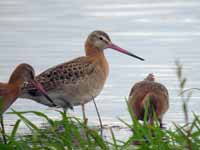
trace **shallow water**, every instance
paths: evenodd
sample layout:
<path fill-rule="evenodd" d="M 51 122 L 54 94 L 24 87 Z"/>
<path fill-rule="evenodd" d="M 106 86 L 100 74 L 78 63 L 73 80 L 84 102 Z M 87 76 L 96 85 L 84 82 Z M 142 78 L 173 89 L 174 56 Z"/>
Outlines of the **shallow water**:
<path fill-rule="evenodd" d="M 164 119 L 165 124 L 170 124 L 171 122 L 182 123 L 184 118 L 182 114 L 181 100 L 178 96 L 178 89 L 174 63 L 175 59 L 180 59 L 184 66 L 184 74 L 188 79 L 187 87 L 200 87 L 200 64 L 199 60 L 200 56 L 200 1 L 196 0 L 170 0 L 166 1 L 152 0 L 117 0 L 114 4 L 112 0 L 105 0 L 97 1 L 93 0 L 75 1 L 58 0 L 56 1 L 46 0 L 42 1 L 14 0 L 0 0 L 0 66 L 1 72 L 0 81 L 7 81 L 10 74 L 17 64 L 24 62 L 32 64 L 38 73 L 46 69 L 51 66 L 64 62 L 79 56 L 84 55 L 84 42 L 87 36 L 91 31 L 99 29 L 107 32 L 110 36 L 113 42 L 130 51 L 146 59 L 146 61 L 142 62 L 127 56 L 118 53 L 111 50 L 106 50 L 105 53 L 110 65 L 110 74 L 103 91 L 96 99 L 102 118 L 104 124 L 111 125 L 122 125 L 117 117 L 130 121 L 129 116 L 126 110 L 125 97 L 127 97 L 131 88 L 135 82 L 142 80 L 147 74 L 153 72 L 159 81 L 163 83 L 169 89 L 170 97 L 170 108 Z M 54 118 L 59 118 L 58 114 L 53 110 L 29 100 L 18 99 L 18 101 L 11 107 L 18 111 L 32 110 L 42 111 Z M 88 119 L 91 124 L 97 124 L 98 120 L 92 103 L 88 103 L 86 107 Z M 190 111 L 200 113 L 199 107 L 200 94 L 195 92 L 189 104 Z M 16 116 L 5 114 L 5 120 L 8 131 L 11 125 L 16 120 Z M 80 108 L 76 107 L 73 114 L 81 117 Z M 41 123 L 36 117 L 29 115 L 30 118 L 36 122 Z"/>

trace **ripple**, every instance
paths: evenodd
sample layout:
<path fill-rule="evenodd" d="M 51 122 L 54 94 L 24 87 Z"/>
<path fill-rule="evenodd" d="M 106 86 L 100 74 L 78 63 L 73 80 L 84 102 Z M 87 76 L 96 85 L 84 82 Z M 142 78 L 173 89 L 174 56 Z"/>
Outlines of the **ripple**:
<path fill-rule="evenodd" d="M 154 3 L 156 2 L 150 3 L 151 2 L 145 3 L 140 3 L 136 4 L 138 3 L 132 4 L 134 3 L 122 4 L 124 3 L 118 4 L 110 4 L 94 5 L 89 5 L 84 8 L 89 9 L 95 10 L 102 9 L 100 10 L 105 9 L 119 9 L 136 8 L 172 8 L 176 7 L 174 8 L 181 7 L 199 7 L 200 5 L 200 3 L 196 1 L 197 2 L 184 2 L 175 1 L 171 2 L 158 2 Z"/>
<path fill-rule="evenodd" d="M 118 17 L 133 16 L 145 16 L 143 15 L 147 16 L 158 15 L 163 15 L 168 14 L 173 12 L 170 10 L 153 10 L 149 11 L 94 11 L 86 12 L 81 15 L 86 16 L 102 17 Z"/>
<path fill-rule="evenodd" d="M 136 32 L 131 31 L 127 32 L 112 32 L 111 34 L 114 36 L 143 36 L 158 37 L 156 36 L 163 37 L 189 37 L 187 36 L 191 37 L 192 35 L 192 37 L 196 36 L 198 37 L 200 36 L 200 32 L 189 32 L 191 31 L 185 32 L 187 31 L 181 32 L 157 32 L 159 31 L 153 32 Z"/>

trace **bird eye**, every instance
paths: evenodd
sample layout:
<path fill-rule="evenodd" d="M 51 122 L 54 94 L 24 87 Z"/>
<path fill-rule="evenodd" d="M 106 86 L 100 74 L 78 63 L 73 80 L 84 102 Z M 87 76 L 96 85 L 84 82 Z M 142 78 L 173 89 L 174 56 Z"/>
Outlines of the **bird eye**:
<path fill-rule="evenodd" d="M 103 40 L 103 38 L 101 37 L 98 38 L 101 40 Z"/>

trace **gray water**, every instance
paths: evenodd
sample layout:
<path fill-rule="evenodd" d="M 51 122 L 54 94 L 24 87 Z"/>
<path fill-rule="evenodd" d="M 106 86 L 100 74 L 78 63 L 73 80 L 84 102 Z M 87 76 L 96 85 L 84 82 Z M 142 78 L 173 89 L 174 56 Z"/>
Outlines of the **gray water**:
<path fill-rule="evenodd" d="M 109 34 L 113 42 L 130 51 L 144 58 L 147 61 L 143 62 L 110 50 L 106 50 L 105 53 L 110 65 L 110 74 L 103 91 L 96 99 L 102 118 L 104 124 L 109 125 L 123 125 L 116 117 L 131 121 L 126 110 L 125 97 L 127 97 L 131 88 L 135 82 L 142 80 L 149 73 L 154 73 L 158 81 L 164 84 L 168 88 L 170 96 L 170 108 L 164 118 L 164 123 L 169 124 L 172 122 L 183 123 L 184 119 L 182 112 L 182 103 L 178 95 L 178 87 L 174 62 L 176 59 L 180 59 L 184 66 L 184 74 L 188 79 L 187 88 L 194 87 L 200 87 L 200 64 L 199 60 L 200 54 L 200 1 L 196 0 L 170 0 L 166 1 L 156 0 L 116 0 L 114 3 L 113 0 L 79 0 L 70 1 L 64 0 L 59 0 L 55 1 L 51 0 L 36 1 L 32 0 L 0 0 L 0 7 L 0 81 L 5 82 L 8 80 L 9 76 L 17 64 L 24 62 L 31 64 L 35 69 L 38 74 L 47 68 L 80 56 L 84 55 L 84 43 L 89 33 L 94 30 L 103 30 Z M 18 99 L 12 106 L 15 110 L 20 111 L 33 110 L 42 111 L 52 118 L 59 119 L 59 115 L 55 111 L 33 101 L 22 99 Z M 189 110 L 200 114 L 200 94 L 195 91 L 189 105 Z M 86 104 L 86 111 L 90 124 L 98 124 L 98 120 L 95 113 L 93 103 Z M 5 114 L 5 120 L 8 131 L 17 118 L 15 115 L 11 115 Z M 74 111 L 69 113 L 81 117 L 81 108 L 76 107 Z M 28 116 L 36 123 L 40 123 L 43 121 L 32 115 Z"/>

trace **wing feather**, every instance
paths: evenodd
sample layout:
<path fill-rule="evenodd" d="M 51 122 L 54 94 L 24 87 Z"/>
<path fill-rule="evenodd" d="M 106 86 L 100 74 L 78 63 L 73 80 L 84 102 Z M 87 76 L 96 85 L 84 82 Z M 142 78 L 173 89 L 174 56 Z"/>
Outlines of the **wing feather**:
<path fill-rule="evenodd" d="M 90 64 L 90 60 L 86 59 L 88 57 L 79 57 L 69 62 L 58 65 L 51 68 L 36 76 L 36 80 L 42 84 L 45 89 L 45 90 L 49 91 L 55 89 L 58 85 L 60 86 L 61 85 L 74 84 L 82 80 L 87 76 L 93 72 L 94 72 L 95 67 L 96 66 L 91 63 Z M 32 95 L 37 96 L 41 95 L 40 94 L 35 87 L 34 87 L 30 84 L 28 84 L 28 86 L 24 88 Z"/>

